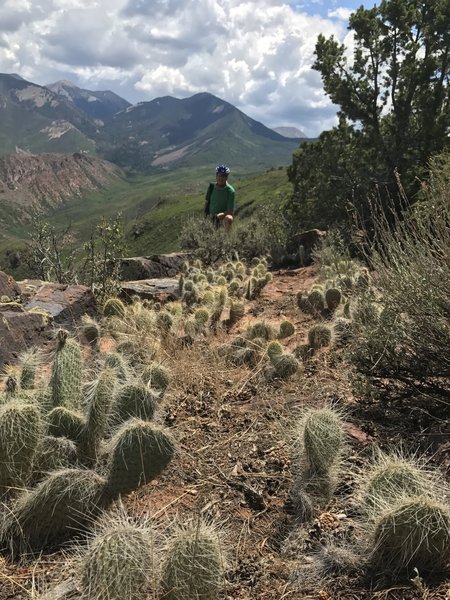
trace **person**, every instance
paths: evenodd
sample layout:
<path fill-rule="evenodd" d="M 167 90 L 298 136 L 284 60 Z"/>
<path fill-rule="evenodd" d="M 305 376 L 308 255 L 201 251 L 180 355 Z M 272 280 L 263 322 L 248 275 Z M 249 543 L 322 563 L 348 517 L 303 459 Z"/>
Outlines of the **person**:
<path fill-rule="evenodd" d="M 216 183 L 210 183 L 206 193 L 204 210 L 205 216 L 211 218 L 216 227 L 223 225 L 226 231 L 229 231 L 233 222 L 233 218 L 235 203 L 235 190 L 228 182 L 228 177 L 231 170 L 225 165 L 220 165 L 216 167 Z"/>

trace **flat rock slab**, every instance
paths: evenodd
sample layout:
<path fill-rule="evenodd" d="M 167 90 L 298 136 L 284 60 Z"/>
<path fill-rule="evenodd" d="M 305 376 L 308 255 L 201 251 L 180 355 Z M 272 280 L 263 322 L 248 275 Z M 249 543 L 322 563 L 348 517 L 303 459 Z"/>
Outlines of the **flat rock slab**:
<path fill-rule="evenodd" d="M 170 253 L 166 254 L 138 257 L 123 258 L 120 262 L 120 278 L 123 280 L 144 280 L 156 278 L 169 278 L 174 277 L 181 271 L 187 256 L 183 253 Z"/>
<path fill-rule="evenodd" d="M 161 279 L 150 279 L 121 282 L 121 291 L 120 295 L 127 300 L 131 300 L 132 296 L 137 295 L 141 298 L 154 300 L 163 302 L 171 300 L 175 300 L 179 298 L 178 289 L 178 278 L 167 278 Z"/>
<path fill-rule="evenodd" d="M 7 296 L 10 300 L 14 300 L 20 297 L 21 292 L 20 288 L 14 279 L 9 275 L 2 271 L 0 271 L 0 296 Z"/>
<path fill-rule="evenodd" d="M 91 316 L 95 314 L 95 299 L 93 294 L 89 287 L 82 285 L 69 285 L 47 282 L 43 282 L 39 280 L 25 280 L 17 283 L 21 290 L 24 308 L 27 311 L 33 308 L 43 309 L 52 316 L 54 322 L 58 324 L 65 325 L 69 327 L 77 324 L 83 314 L 87 313 Z"/>
<path fill-rule="evenodd" d="M 20 353 L 33 346 L 43 346 L 49 343 L 53 337 L 52 333 L 52 329 L 47 320 L 42 314 L 3 310 L 0 315 L 0 368 L 3 364 L 14 362 Z"/>

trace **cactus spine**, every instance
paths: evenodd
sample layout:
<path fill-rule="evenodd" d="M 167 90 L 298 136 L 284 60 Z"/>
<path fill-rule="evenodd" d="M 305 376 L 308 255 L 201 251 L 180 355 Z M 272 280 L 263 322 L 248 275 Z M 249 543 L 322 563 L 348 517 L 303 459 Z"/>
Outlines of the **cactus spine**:
<path fill-rule="evenodd" d="M 132 417 L 148 420 L 152 419 L 157 405 L 158 399 L 157 394 L 153 391 L 143 382 L 139 382 L 132 384 L 128 384 L 119 389 L 116 395 L 112 412 L 111 419 L 113 425 L 118 425 Z"/>

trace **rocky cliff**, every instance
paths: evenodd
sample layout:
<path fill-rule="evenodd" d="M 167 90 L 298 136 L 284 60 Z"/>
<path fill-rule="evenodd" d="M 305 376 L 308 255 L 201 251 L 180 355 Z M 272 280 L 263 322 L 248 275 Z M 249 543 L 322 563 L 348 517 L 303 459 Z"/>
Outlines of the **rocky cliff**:
<path fill-rule="evenodd" d="M 3 207 L 10 206 L 11 210 L 19 220 L 26 221 L 30 214 L 30 207 L 39 211 L 52 208 L 84 192 L 99 189 L 110 184 L 112 180 L 121 176 L 121 171 L 116 165 L 89 155 L 80 153 L 66 154 L 36 154 L 18 153 L 0 157 L 0 203 Z"/>

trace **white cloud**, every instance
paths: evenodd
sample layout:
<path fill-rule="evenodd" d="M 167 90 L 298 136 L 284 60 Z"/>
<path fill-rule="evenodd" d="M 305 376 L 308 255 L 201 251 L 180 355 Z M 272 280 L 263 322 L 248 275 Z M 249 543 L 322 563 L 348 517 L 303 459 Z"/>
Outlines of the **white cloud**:
<path fill-rule="evenodd" d="M 336 18 L 346 22 L 348 21 L 350 16 L 353 11 L 347 8 L 343 7 L 339 7 L 331 11 L 330 9 L 328 12 L 328 16 L 331 18 Z"/>
<path fill-rule="evenodd" d="M 342 41 L 346 34 L 348 9 L 336 8 L 328 12 L 329 18 L 307 15 L 300 7 L 292 8 L 289 3 L 276 0 L 258 0 L 243 2 L 237 0 L 84 0 L 3 0 L 0 10 L 0 72 L 15 72 L 36 83 L 45 84 L 61 79 L 70 79 L 77 85 L 91 89 L 110 89 L 132 102 L 147 100 L 163 95 L 186 97 L 198 92 L 210 92 L 231 103 L 250 116 L 269 126 L 296 125 L 310 135 L 316 135 L 334 122 L 336 109 L 324 95 L 319 74 L 311 69 L 315 44 L 318 34 L 333 35 Z"/>

